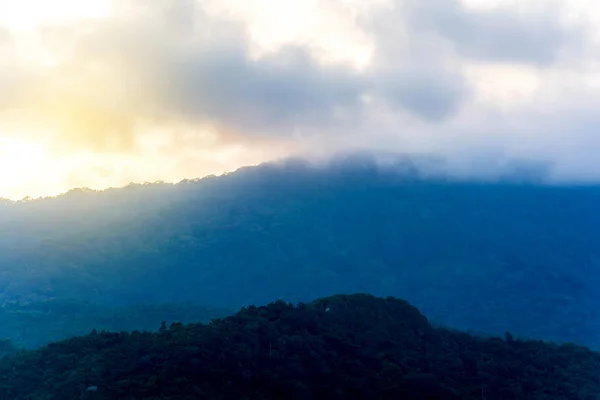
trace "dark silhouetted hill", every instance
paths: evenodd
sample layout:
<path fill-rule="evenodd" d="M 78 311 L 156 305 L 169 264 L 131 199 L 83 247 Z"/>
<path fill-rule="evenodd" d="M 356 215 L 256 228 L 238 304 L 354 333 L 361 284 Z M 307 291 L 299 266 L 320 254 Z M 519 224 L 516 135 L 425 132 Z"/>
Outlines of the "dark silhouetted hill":
<path fill-rule="evenodd" d="M 537 341 L 515 340 L 508 332 L 505 338 L 480 339 L 463 333 L 433 328 L 418 310 L 402 300 L 359 294 L 334 296 L 295 306 L 278 301 L 263 307 L 248 307 L 233 316 L 214 321 L 207 325 L 200 324 L 163 326 L 155 333 L 136 332 L 126 333 L 93 332 L 89 335 L 52 344 L 36 351 L 24 352 L 0 359 L 0 397 L 13 400 L 116 399 L 328 399 L 429 399 L 497 400 L 532 399 L 595 399 L 600 393 L 600 355 L 585 348 L 570 345 L 556 346 Z"/>

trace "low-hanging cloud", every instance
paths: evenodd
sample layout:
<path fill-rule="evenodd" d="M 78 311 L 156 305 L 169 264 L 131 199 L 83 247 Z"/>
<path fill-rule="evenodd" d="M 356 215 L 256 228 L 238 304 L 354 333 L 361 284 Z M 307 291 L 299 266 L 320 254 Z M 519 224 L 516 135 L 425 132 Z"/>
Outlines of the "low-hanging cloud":
<path fill-rule="evenodd" d="M 165 158 L 186 155 L 169 176 L 189 177 L 199 166 L 189 167 L 195 153 L 236 148 L 238 158 L 245 151 L 267 158 L 298 152 L 332 152 L 346 148 L 365 148 L 434 153 L 461 160 L 473 159 L 478 174 L 483 167 L 479 153 L 553 163 L 564 176 L 594 175 L 580 170 L 596 165 L 589 148 L 596 143 L 593 127 L 599 117 L 585 109 L 600 93 L 593 85 L 595 59 L 592 30 L 583 15 L 566 22 L 563 17 L 567 2 L 552 1 L 536 16 L 513 7 L 473 8 L 458 0 L 384 0 L 360 5 L 352 1 L 326 0 L 309 10 L 322 25 L 305 27 L 326 33 L 328 19 L 369 39 L 372 49 L 369 61 L 359 69 L 351 62 L 324 60 L 322 55 L 345 48 L 351 59 L 352 43 L 320 43 L 317 33 L 267 47 L 268 51 L 256 54 L 255 23 L 244 8 L 234 2 L 217 10 L 213 0 L 163 0 L 150 3 L 140 0 L 116 1 L 112 15 L 94 20 L 40 25 L 36 34 L 39 55 L 36 61 L 23 56 L 18 36 L 0 28 L 0 52 L 6 62 L 0 63 L 0 113 L 19 127 L 36 120 L 36 129 L 25 130 L 50 140 L 53 149 L 65 155 L 85 150 L 100 154 L 130 154 L 142 160 L 152 135 L 154 156 L 162 152 Z M 516 79 L 504 78 L 517 89 L 505 89 L 492 71 L 513 71 Z M 569 154 L 561 153 L 560 147 L 568 143 Z M 346 18 L 344 25 L 331 18 Z M 559 76 L 573 77 L 566 84 Z M 259 6 L 269 2 L 254 0 Z"/>
<path fill-rule="evenodd" d="M 206 49 L 191 55 L 179 64 L 172 66 L 176 84 L 173 93 L 173 103 L 190 118 L 204 118 L 218 121 L 239 130 L 246 130 L 248 134 L 263 133 L 282 135 L 290 134 L 295 126 L 312 126 L 324 128 L 335 122 L 333 116 L 333 107 L 345 107 L 359 110 L 361 93 L 366 89 L 368 83 L 363 77 L 346 67 L 325 68 L 318 65 L 303 48 L 291 47 L 256 61 L 248 60 L 245 51 L 239 48 L 218 47 Z"/>

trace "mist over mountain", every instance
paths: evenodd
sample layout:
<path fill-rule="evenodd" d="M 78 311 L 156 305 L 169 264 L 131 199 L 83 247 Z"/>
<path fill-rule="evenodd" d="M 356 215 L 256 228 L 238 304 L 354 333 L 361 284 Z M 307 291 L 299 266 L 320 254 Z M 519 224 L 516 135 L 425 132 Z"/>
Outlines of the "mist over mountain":
<path fill-rule="evenodd" d="M 548 184 L 543 166 L 517 163 L 505 167 L 502 174 L 466 180 L 449 171 L 442 160 L 431 158 L 378 158 L 360 153 L 321 164 L 292 160 L 245 168 L 224 176 L 182 181 L 178 184 L 154 183 L 104 191 L 75 190 L 55 198 L 4 203 L 0 212 L 0 298 L 3 303 L 45 301 L 49 299 L 77 299 L 107 306 L 188 302 L 229 309 L 281 299 L 295 303 L 333 294 L 362 292 L 405 298 L 418 307 L 435 323 L 483 333 L 502 333 L 509 329 L 514 335 L 600 347 L 600 317 L 597 289 L 600 284 L 600 217 L 598 210 L 600 187 Z"/>

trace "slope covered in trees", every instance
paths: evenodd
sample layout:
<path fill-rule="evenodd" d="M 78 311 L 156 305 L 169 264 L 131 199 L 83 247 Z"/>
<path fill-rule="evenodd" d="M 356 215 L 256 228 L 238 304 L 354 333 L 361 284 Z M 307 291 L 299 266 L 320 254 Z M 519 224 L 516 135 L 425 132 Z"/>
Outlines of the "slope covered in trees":
<path fill-rule="evenodd" d="M 572 341 L 600 348 L 599 268 L 600 264 L 600 187 L 557 187 L 507 180 L 495 183 L 454 181 L 420 177 L 409 164 L 381 168 L 366 157 L 315 168 L 296 161 L 243 169 L 225 176 L 171 184 L 133 185 L 104 192 L 75 191 L 58 198 L 6 204 L 0 214 L 0 299 L 26 301 L 66 297 L 113 305 L 173 302 L 190 302 L 234 309 L 249 304 L 263 304 L 276 298 L 296 302 L 337 293 L 365 292 L 407 298 L 438 323 L 476 331 L 501 333 L 508 329 L 517 335 L 561 341 Z"/>
<path fill-rule="evenodd" d="M 360 294 L 334 296 L 295 306 L 278 301 L 263 307 L 248 307 L 233 316 L 214 321 L 207 325 L 196 324 L 163 326 L 159 332 L 97 333 L 52 344 L 37 351 L 25 352 L 0 359 L 0 398 L 37 400 L 90 399 L 353 399 L 485 399 L 490 400 L 511 399 L 591 399 L 600 394 L 600 354 L 572 345 L 555 346 L 536 341 L 515 340 L 509 333 L 504 340 L 498 338 L 480 339 L 463 333 L 433 328 L 418 310 L 402 300 Z"/>

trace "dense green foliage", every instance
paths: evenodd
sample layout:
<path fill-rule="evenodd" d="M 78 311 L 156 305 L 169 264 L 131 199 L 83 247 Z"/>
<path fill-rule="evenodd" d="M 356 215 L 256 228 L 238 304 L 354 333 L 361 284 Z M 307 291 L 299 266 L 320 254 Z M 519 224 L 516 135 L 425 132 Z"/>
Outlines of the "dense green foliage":
<path fill-rule="evenodd" d="M 11 340 L 15 346 L 26 348 L 35 348 L 51 342 L 89 333 L 92 329 L 112 331 L 123 331 L 142 330 L 149 331 L 156 330 L 161 321 L 189 323 L 198 322 L 207 322 L 215 318 L 226 316 L 232 313 L 226 310 L 187 304 L 138 305 L 134 306 L 113 307 L 87 302 L 63 300 L 52 300 L 25 304 L 10 303 L 0 307 L 0 338 L 6 338 Z M 0 340 L 0 355 L 2 355 L 4 346 Z"/>
<path fill-rule="evenodd" d="M 600 393 L 600 354 L 572 345 L 555 346 L 536 341 L 514 340 L 509 333 L 505 339 L 483 339 L 452 331 L 432 328 L 425 317 L 407 302 L 392 298 L 376 298 L 369 295 L 339 295 L 296 306 L 278 301 L 263 307 L 248 307 L 233 316 L 203 324 L 161 326 L 159 332 L 97 333 L 52 344 L 37 351 L 24 352 L 0 360 L 0 399 L 20 400 L 109 399 L 291 399 L 425 399 L 548 400 L 592 399 Z"/>
<path fill-rule="evenodd" d="M 249 304 L 261 304 L 278 298 L 295 303 L 335 293 L 365 292 L 406 298 L 437 322 L 463 329 L 500 333 L 508 329 L 518 336 L 575 342 L 600 348 L 600 273 L 600 235 L 600 187 L 555 187 L 505 181 L 494 184 L 421 179 L 405 166 L 378 168 L 366 158 L 315 168 L 296 162 L 247 168 L 225 176 L 171 184 L 133 185 L 124 189 L 103 192 L 77 191 L 52 199 L 5 204 L 0 219 L 0 300 L 20 301 L 67 297 L 114 305 L 187 301 L 234 309 Z"/>

